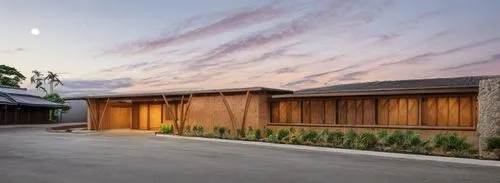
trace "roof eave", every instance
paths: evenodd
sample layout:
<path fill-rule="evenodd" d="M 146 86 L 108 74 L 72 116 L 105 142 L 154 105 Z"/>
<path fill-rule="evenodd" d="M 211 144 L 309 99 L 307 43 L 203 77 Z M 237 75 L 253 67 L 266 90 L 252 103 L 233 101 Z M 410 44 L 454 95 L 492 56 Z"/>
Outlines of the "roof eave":
<path fill-rule="evenodd" d="M 468 86 L 466 87 L 451 87 L 429 88 L 423 88 L 403 89 L 381 90 L 368 90 L 346 91 L 330 92 L 304 93 L 300 93 L 280 95 L 273 95 L 272 98 L 274 99 L 287 98 L 310 97 L 331 97 L 354 96 L 358 96 L 381 95 L 403 95 L 408 94 L 406 95 L 424 94 L 457 93 L 478 93 L 478 86 Z"/>

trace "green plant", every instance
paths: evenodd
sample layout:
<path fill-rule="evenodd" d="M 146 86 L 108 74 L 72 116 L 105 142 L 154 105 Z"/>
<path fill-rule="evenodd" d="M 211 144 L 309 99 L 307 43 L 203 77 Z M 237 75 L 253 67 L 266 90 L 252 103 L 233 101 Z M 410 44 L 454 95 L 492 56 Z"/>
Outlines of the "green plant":
<path fill-rule="evenodd" d="M 317 138 L 319 140 L 317 141 L 324 144 L 325 143 L 329 143 L 328 140 L 329 134 L 329 130 L 327 129 L 323 129 Z"/>
<path fill-rule="evenodd" d="M 252 131 L 254 130 L 250 127 L 245 137 L 246 140 L 253 141 L 257 140 L 256 136 L 255 131 Z"/>
<path fill-rule="evenodd" d="M 273 134 L 269 135 L 267 139 L 264 141 L 271 143 L 278 143 L 278 139 L 276 134 Z"/>
<path fill-rule="evenodd" d="M 269 128 L 265 128 L 265 134 L 263 134 L 267 137 L 268 137 L 273 134 L 273 130 Z"/>
<path fill-rule="evenodd" d="M 351 130 L 345 134 L 343 141 L 343 147 L 346 148 L 354 148 L 355 146 L 355 144 L 357 140 L 358 135 L 352 130 Z"/>
<path fill-rule="evenodd" d="M 284 139 L 282 138 L 284 138 L 290 134 L 289 130 L 288 130 L 284 128 L 283 128 L 279 130 L 277 138 L 279 142 L 280 141 Z"/>
<path fill-rule="evenodd" d="M 309 130 L 307 131 L 303 133 L 302 133 L 301 137 L 304 142 L 315 143 L 316 143 L 319 136 L 319 135 L 316 131 L 312 130 Z"/>
<path fill-rule="evenodd" d="M 173 133 L 173 126 L 168 124 L 161 124 L 160 127 L 160 133 L 164 134 L 168 134 Z"/>
<path fill-rule="evenodd" d="M 201 126 L 196 126 L 196 124 L 193 128 L 193 132 L 195 136 L 203 136 L 204 134 L 204 128 Z"/>
<path fill-rule="evenodd" d="M 218 138 L 224 138 L 226 136 L 226 132 L 230 133 L 229 132 L 225 127 L 220 127 L 218 128 L 218 132 L 217 134 Z"/>
<path fill-rule="evenodd" d="M 210 138 L 214 138 L 214 134 L 209 132 L 209 133 L 204 134 L 205 137 Z"/>
<path fill-rule="evenodd" d="M 244 130 L 240 129 L 236 129 L 237 134 L 237 138 L 244 138 L 246 136 Z"/>
<path fill-rule="evenodd" d="M 257 140 L 262 139 L 262 134 L 260 129 L 256 129 L 255 132 L 255 136 Z"/>
<path fill-rule="evenodd" d="M 185 134 L 189 135 L 190 133 L 191 135 L 191 126 L 189 125 L 185 125 L 187 126 L 183 129 Z"/>
<path fill-rule="evenodd" d="M 498 137 L 493 137 L 487 138 L 487 148 L 490 150 L 500 149 L 500 136 L 496 136 Z"/>
<path fill-rule="evenodd" d="M 333 147 L 338 147 L 342 146 L 344 134 L 340 131 L 336 130 L 338 131 L 333 132 L 329 132 L 327 142 L 332 144 Z"/>
<path fill-rule="evenodd" d="M 292 127 L 291 127 L 289 131 L 291 132 L 289 133 L 296 133 L 296 129 Z"/>
<path fill-rule="evenodd" d="M 357 138 L 356 147 L 359 149 L 365 150 L 372 149 L 376 146 L 378 142 L 378 138 L 377 137 L 374 133 L 370 132 L 364 132 Z"/>
<path fill-rule="evenodd" d="M 18 88 L 22 82 L 22 81 L 26 79 L 27 78 L 16 69 L 16 68 L 5 65 L 0 65 L 0 85 L 8 86 Z"/>
<path fill-rule="evenodd" d="M 401 149 L 403 146 L 405 142 L 405 134 L 401 131 L 397 130 L 392 133 L 393 134 L 388 135 L 385 139 L 384 145 L 386 146 L 393 147 L 397 149 Z"/>
<path fill-rule="evenodd" d="M 472 144 L 468 143 L 466 137 L 461 137 L 455 134 L 439 134 L 435 136 L 433 140 L 435 147 L 443 149 L 445 151 L 461 151 L 468 150 L 472 148 Z"/>

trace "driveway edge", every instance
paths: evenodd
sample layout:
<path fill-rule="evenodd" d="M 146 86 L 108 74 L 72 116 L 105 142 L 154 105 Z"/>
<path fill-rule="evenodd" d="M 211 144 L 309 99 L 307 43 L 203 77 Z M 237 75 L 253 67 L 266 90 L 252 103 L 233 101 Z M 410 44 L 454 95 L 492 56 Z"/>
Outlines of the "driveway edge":
<path fill-rule="evenodd" d="M 365 151 L 349 149 L 332 148 L 309 146 L 301 145 L 279 144 L 260 142 L 248 141 L 219 139 L 198 137 L 191 137 L 170 135 L 160 134 L 156 133 L 155 136 L 162 137 L 178 139 L 196 140 L 201 141 L 221 142 L 237 144 L 253 145 L 260 146 L 282 148 L 301 150 L 305 150 L 321 152 L 341 153 L 346 154 L 361 155 L 365 155 L 382 157 L 406 159 L 441 162 L 452 163 L 467 164 L 472 165 L 487 166 L 500 167 L 500 161 L 470 159 L 449 157 L 433 156 L 419 155 L 411 154 L 393 153 L 385 152 L 369 151 Z"/>

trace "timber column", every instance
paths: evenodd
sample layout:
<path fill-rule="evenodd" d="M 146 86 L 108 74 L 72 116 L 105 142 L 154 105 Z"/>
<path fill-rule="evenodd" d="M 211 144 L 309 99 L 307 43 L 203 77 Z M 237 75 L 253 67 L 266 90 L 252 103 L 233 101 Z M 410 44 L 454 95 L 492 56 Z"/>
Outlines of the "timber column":
<path fill-rule="evenodd" d="M 500 78 L 494 78 L 492 79 L 481 80 L 479 84 L 479 92 L 478 96 L 479 108 L 479 120 L 477 126 L 477 130 L 479 137 L 479 151 L 481 157 L 487 157 L 491 155 L 486 150 L 487 146 L 486 142 L 489 137 L 500 136 Z"/>

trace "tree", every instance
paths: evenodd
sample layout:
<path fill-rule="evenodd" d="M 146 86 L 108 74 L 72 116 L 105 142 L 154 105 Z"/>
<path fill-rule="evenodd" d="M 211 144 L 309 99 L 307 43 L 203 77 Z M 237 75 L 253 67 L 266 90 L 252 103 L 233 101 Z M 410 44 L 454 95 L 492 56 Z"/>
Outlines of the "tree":
<path fill-rule="evenodd" d="M 49 90 L 49 94 L 52 94 L 55 87 L 57 87 L 59 84 L 62 85 L 64 84 L 59 80 L 58 75 L 50 71 L 48 71 L 48 73 L 46 77 L 44 78 L 44 82 L 47 81 L 48 81 L 49 86 L 50 86 Z"/>
<path fill-rule="evenodd" d="M 48 94 L 43 97 L 42 98 L 49 101 L 56 103 L 63 104 L 65 104 L 65 100 L 62 98 L 61 98 L 59 94 L 55 93 L 51 93 L 49 94 Z M 56 119 L 56 114 L 60 112 L 65 112 L 69 110 L 70 110 L 70 106 L 66 106 L 60 109 L 51 110 L 50 113 L 50 118 L 52 119 Z"/>
<path fill-rule="evenodd" d="M 48 94 L 44 86 L 43 88 L 44 80 L 45 80 L 44 75 L 37 70 L 33 70 L 32 72 L 33 74 L 30 79 L 31 83 L 35 85 L 35 87 L 38 91 L 41 90 L 45 92 L 45 94 Z"/>
<path fill-rule="evenodd" d="M 15 87 L 19 88 L 22 81 L 26 79 L 27 78 L 16 69 L 12 67 L 10 67 L 6 65 L 0 65 L 0 85 Z"/>

